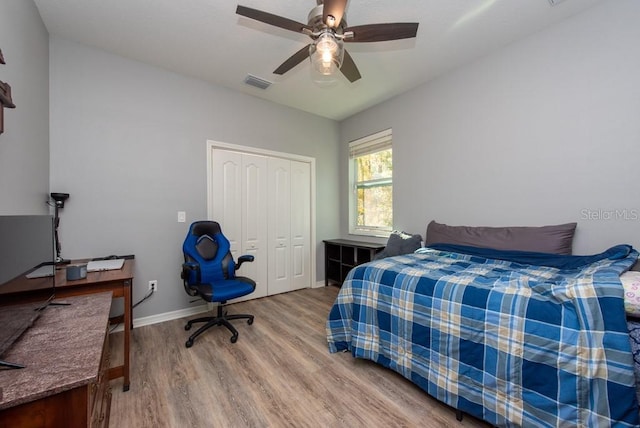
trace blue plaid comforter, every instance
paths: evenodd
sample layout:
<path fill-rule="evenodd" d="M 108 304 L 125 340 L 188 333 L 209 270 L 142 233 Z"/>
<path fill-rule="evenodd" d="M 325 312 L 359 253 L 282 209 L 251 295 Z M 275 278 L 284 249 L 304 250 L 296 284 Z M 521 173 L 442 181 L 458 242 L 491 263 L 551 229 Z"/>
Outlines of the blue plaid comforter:
<path fill-rule="evenodd" d="M 354 357 L 372 360 L 399 373 L 442 402 L 499 426 L 572 427 L 639 426 L 632 357 L 626 324 L 620 275 L 636 261 L 638 253 L 629 246 L 616 246 L 599 256 L 588 258 L 558 256 L 569 263 L 545 263 L 543 257 L 523 258 L 516 252 L 493 252 L 488 259 L 477 249 L 466 255 L 464 246 L 453 250 L 422 249 L 414 254 L 383 259 L 356 267 L 349 273 L 331 310 L 327 322 L 327 335 L 330 352 L 350 350 Z"/>

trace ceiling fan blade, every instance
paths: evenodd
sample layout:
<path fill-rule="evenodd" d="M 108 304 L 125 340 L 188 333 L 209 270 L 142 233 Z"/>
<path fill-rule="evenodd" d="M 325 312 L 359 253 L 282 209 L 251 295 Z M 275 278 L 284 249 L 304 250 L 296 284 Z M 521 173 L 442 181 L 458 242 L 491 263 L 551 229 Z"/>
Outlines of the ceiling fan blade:
<path fill-rule="evenodd" d="M 383 23 L 381 24 L 372 24 L 356 26 L 345 28 L 344 32 L 353 32 L 353 37 L 345 37 L 344 42 L 374 42 L 412 38 L 416 36 L 419 23 Z"/>
<path fill-rule="evenodd" d="M 342 65 L 340 69 L 344 76 L 352 83 L 361 78 L 360 73 L 355 63 L 349 53 L 345 49 L 344 56 Z"/>
<path fill-rule="evenodd" d="M 340 24 L 346 8 L 347 0 L 323 0 L 323 22 L 331 28 L 337 28 Z"/>
<path fill-rule="evenodd" d="M 293 68 L 304 60 L 309 57 L 309 52 L 310 44 L 304 47 L 290 57 L 281 64 L 273 73 L 276 74 L 282 75 Z"/>
<path fill-rule="evenodd" d="M 258 10 L 239 5 L 238 4 L 236 11 L 237 14 L 271 25 L 295 32 L 302 32 L 305 28 L 312 30 L 308 25 L 283 17 Z"/>

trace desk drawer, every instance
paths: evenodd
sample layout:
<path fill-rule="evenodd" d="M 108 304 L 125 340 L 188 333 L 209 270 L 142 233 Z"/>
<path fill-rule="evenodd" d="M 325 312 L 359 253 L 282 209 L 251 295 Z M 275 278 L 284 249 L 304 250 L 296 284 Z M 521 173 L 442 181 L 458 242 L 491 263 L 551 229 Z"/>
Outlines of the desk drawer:
<path fill-rule="evenodd" d="M 109 335 L 108 326 L 107 326 L 98 377 L 95 383 L 91 384 L 90 391 L 91 396 L 89 401 L 91 404 L 89 411 L 90 416 L 91 414 L 90 425 L 92 428 L 97 427 L 108 427 L 109 416 L 111 400 L 111 389 L 109 383 L 109 379 L 108 372 L 110 364 Z"/>

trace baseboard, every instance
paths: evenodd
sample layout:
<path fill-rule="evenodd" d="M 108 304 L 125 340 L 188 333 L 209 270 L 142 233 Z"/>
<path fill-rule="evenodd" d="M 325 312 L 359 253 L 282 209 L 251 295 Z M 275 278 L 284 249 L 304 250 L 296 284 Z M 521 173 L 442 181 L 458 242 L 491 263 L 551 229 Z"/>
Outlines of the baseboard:
<path fill-rule="evenodd" d="M 197 306 L 163 313 L 140 318 L 134 319 L 134 327 L 140 327 L 181 318 L 198 314 L 210 311 L 209 305 L 205 303 Z"/>
<path fill-rule="evenodd" d="M 323 280 L 319 281 L 318 281 L 314 284 L 313 284 L 311 288 L 320 288 L 325 286 L 325 281 Z"/>
<path fill-rule="evenodd" d="M 203 304 L 197 306 L 163 313 L 139 318 L 134 318 L 133 323 L 134 328 L 145 326 L 181 318 L 195 315 L 213 310 L 208 304 Z M 324 279 L 313 284 L 311 288 L 319 288 L 325 286 Z M 121 324 L 111 331 L 114 332 L 123 331 L 123 326 Z"/>
<path fill-rule="evenodd" d="M 134 328 L 145 326 L 181 318 L 191 316 L 212 310 L 208 306 L 208 304 L 203 304 L 197 306 L 163 313 L 139 318 L 134 318 L 133 323 Z M 121 323 L 119 326 L 112 331 L 114 332 L 123 331 L 123 327 Z"/>

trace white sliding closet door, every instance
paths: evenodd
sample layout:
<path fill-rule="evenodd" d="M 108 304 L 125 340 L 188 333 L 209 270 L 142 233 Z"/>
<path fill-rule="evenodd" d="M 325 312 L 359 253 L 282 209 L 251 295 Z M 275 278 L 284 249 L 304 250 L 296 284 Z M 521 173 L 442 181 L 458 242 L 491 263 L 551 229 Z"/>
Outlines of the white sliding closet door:
<path fill-rule="evenodd" d="M 241 201 L 242 179 L 242 154 L 229 151 L 220 150 L 215 152 L 212 160 L 211 183 L 211 195 L 216 202 L 213 206 L 213 210 L 211 220 L 217 221 L 221 225 L 222 231 L 225 236 L 230 241 L 232 254 L 235 260 L 240 255 L 242 230 L 241 225 L 237 220 L 241 215 L 242 205 Z"/>
<path fill-rule="evenodd" d="M 310 167 L 308 163 L 270 157 L 268 170 L 269 178 L 269 213 L 268 217 L 269 227 L 269 294 L 275 294 L 294 290 L 309 287 L 311 278 L 310 268 Z"/>
<path fill-rule="evenodd" d="M 290 290 L 294 290 L 308 287 L 311 283 L 310 263 L 311 259 L 310 242 L 311 221 L 310 209 L 311 203 L 310 182 L 310 164 L 305 162 L 291 161 L 290 175 L 291 177 L 290 223 L 291 249 L 291 281 Z"/>
<path fill-rule="evenodd" d="M 236 261 L 241 254 L 254 255 L 254 262 L 243 264 L 236 275 L 249 277 L 256 282 L 256 292 L 237 301 L 266 296 L 268 292 L 267 271 L 266 220 L 267 158 L 223 150 L 213 150 L 211 168 L 210 198 L 213 198 L 211 219 L 220 223 L 224 235 L 230 242 L 232 255 Z"/>
<path fill-rule="evenodd" d="M 290 219 L 291 180 L 290 161 L 277 158 L 270 158 L 268 162 L 269 188 L 268 220 L 269 252 L 269 294 L 275 294 L 290 291 L 291 284 Z"/>
<path fill-rule="evenodd" d="M 244 254 L 254 255 L 255 262 L 244 264 L 237 274 L 254 279 L 257 284 L 256 291 L 243 299 L 256 298 L 309 287 L 312 283 L 312 269 L 315 269 L 312 231 L 313 223 L 312 206 L 313 160 L 293 155 L 288 159 L 284 153 L 280 156 L 269 153 L 253 153 L 226 149 L 227 144 L 224 149 L 210 145 L 208 195 L 209 217 L 221 224 L 224 233 L 232 244 L 232 253 L 235 259 Z"/>
<path fill-rule="evenodd" d="M 241 184 L 242 188 L 241 229 L 242 245 L 241 254 L 253 255 L 255 259 L 250 263 L 243 264 L 237 274 L 251 278 L 256 282 L 256 290 L 246 298 L 256 298 L 268 295 L 268 285 L 267 268 L 268 264 L 267 237 L 267 219 L 265 214 L 267 207 L 267 158 L 254 155 L 242 154 L 242 173 Z"/>

